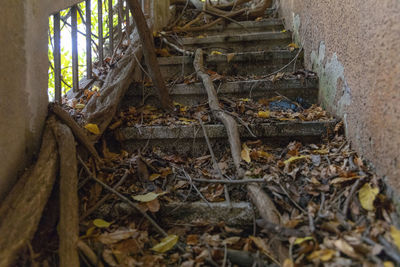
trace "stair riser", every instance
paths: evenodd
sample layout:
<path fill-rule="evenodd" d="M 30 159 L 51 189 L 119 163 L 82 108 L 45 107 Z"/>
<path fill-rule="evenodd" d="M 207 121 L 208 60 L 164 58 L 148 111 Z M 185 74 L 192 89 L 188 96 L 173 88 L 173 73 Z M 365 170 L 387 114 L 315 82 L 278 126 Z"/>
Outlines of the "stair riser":
<path fill-rule="evenodd" d="M 215 87 L 218 88 L 218 94 L 220 97 L 237 98 L 249 98 L 256 100 L 263 98 L 269 98 L 277 96 L 278 93 L 294 100 L 299 97 L 311 104 L 317 103 L 318 97 L 318 81 L 315 79 L 308 79 L 303 81 L 299 80 L 280 80 L 275 82 L 267 81 L 246 81 L 222 83 L 220 86 L 217 82 Z M 202 84 L 197 83 L 188 85 L 182 84 L 177 85 L 171 90 L 170 95 L 173 100 L 184 105 L 188 106 L 206 102 L 208 99 Z M 125 108 L 129 106 L 137 106 L 142 104 L 142 88 L 137 85 L 132 85 L 126 95 L 122 104 L 122 108 Z M 160 104 L 158 99 L 156 90 L 153 88 L 147 88 L 146 94 L 151 95 L 146 99 L 146 103 L 157 107 Z"/>
<path fill-rule="evenodd" d="M 133 152 L 145 146 L 154 147 L 158 147 L 166 151 L 175 151 L 181 153 L 186 153 L 195 156 L 207 153 L 208 150 L 201 127 L 198 125 L 193 126 L 184 126 L 171 128 L 164 126 L 158 126 L 138 128 L 132 127 L 119 129 L 115 133 L 117 140 L 121 142 L 123 149 L 129 152 Z M 271 146 L 285 144 L 290 141 L 297 140 L 306 143 L 319 141 L 322 137 L 331 133 L 335 123 L 333 120 L 329 122 L 313 122 L 299 123 L 293 122 L 289 123 L 267 124 L 261 124 L 251 128 L 252 131 L 258 138 Z M 223 125 L 206 125 L 206 130 L 212 146 L 217 151 L 225 151 L 229 145 L 225 129 Z M 252 139 L 251 135 L 245 127 L 241 125 L 238 129 L 243 140 Z"/>
<path fill-rule="evenodd" d="M 251 32 L 264 32 L 268 31 L 273 32 L 280 32 L 284 29 L 284 25 L 280 19 L 272 19 L 270 20 L 257 22 L 251 21 L 239 22 L 242 26 L 235 23 L 231 23 L 226 26 L 219 25 L 207 30 L 202 33 L 207 36 L 219 35 L 228 33 L 241 34 L 245 34 Z"/>
<path fill-rule="evenodd" d="M 189 44 L 191 45 L 186 44 L 184 45 L 185 49 L 193 51 L 198 48 L 202 48 L 206 51 L 211 53 L 213 51 L 217 51 L 225 53 L 242 52 L 260 51 L 267 50 L 278 49 L 282 49 L 286 48 L 291 41 L 291 38 L 283 38 L 285 39 L 265 40 L 255 40 L 236 42 L 230 42 L 229 39 L 221 42 L 215 42 L 203 44 Z"/>
<path fill-rule="evenodd" d="M 295 57 L 296 53 L 287 51 L 288 52 L 272 52 L 243 54 L 236 56 L 228 63 L 226 55 L 208 56 L 205 62 L 206 68 L 217 72 L 223 75 L 240 75 L 244 76 L 249 75 L 257 75 L 261 76 L 269 74 L 280 69 L 291 61 Z M 193 65 L 193 59 L 189 57 L 171 57 L 169 58 L 160 58 L 159 61 L 161 71 L 164 78 L 171 79 L 192 74 L 195 72 Z M 302 57 L 297 58 L 296 68 L 301 68 Z M 293 63 L 288 66 L 286 70 L 292 70 L 294 63 Z"/>

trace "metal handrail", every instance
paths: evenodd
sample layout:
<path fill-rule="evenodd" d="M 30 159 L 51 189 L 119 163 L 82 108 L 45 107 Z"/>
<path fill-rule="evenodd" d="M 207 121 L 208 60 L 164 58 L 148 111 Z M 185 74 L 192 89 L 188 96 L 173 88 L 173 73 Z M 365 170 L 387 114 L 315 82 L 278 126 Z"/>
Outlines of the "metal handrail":
<path fill-rule="evenodd" d="M 61 84 L 62 80 L 61 71 L 62 64 L 61 59 L 61 21 L 64 25 L 71 27 L 72 51 L 72 78 L 73 84 L 72 89 L 74 93 L 80 91 L 79 84 L 78 45 L 78 14 L 82 19 L 86 27 L 86 75 L 87 79 L 93 79 L 93 69 L 92 64 L 93 60 L 92 49 L 92 29 L 91 21 L 92 15 L 91 4 L 92 0 L 85 0 L 86 12 L 85 19 L 82 15 L 77 4 L 71 7 L 70 8 L 71 23 L 70 25 L 61 18 L 60 11 L 53 15 L 54 27 L 54 44 L 53 48 L 54 64 L 54 73 L 55 77 L 54 81 L 55 97 L 56 102 L 61 103 L 62 99 Z M 125 21 L 126 28 L 125 29 L 129 34 L 132 28 L 133 20 L 130 19 L 131 15 L 126 0 L 117 0 L 117 11 L 118 21 L 117 28 L 118 36 L 122 36 L 123 30 L 122 25 Z M 99 62 L 103 63 L 105 59 L 104 54 L 104 42 L 107 36 L 103 36 L 103 2 L 102 0 L 97 0 L 98 10 L 98 44 L 97 42 L 98 58 Z M 113 0 L 103 0 L 108 2 L 108 26 L 109 30 L 108 35 L 109 42 L 108 44 L 109 56 L 113 55 L 115 38 L 114 31 L 114 11 Z M 145 8 L 145 0 L 140 0 L 143 11 Z"/>

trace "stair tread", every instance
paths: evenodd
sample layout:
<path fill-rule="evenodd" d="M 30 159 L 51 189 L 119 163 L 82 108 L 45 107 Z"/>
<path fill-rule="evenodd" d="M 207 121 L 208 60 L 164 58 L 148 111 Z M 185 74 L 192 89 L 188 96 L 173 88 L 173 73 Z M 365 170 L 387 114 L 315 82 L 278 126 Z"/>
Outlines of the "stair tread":
<path fill-rule="evenodd" d="M 256 136 L 260 138 L 271 137 L 313 136 L 318 136 L 325 135 L 330 127 L 331 129 L 338 122 L 335 120 L 327 120 L 325 121 L 317 121 L 297 122 L 293 121 L 289 122 L 275 122 L 255 124 L 249 125 L 249 127 Z M 187 139 L 200 138 L 204 137 L 203 132 L 198 130 L 200 126 L 196 124 L 191 125 L 157 126 L 125 127 L 116 130 L 116 136 L 119 141 L 135 140 L 168 139 Z M 227 137 L 226 131 L 223 124 L 210 124 L 205 126 L 209 138 L 223 138 Z M 248 131 L 243 125 L 239 125 L 240 136 L 244 138 L 248 138 L 252 137 Z"/>
<path fill-rule="evenodd" d="M 241 52 L 229 53 L 234 55 L 230 62 L 245 61 L 251 61 L 255 60 L 258 61 L 262 61 L 268 59 L 278 58 L 281 59 L 292 59 L 296 55 L 298 50 L 291 51 L 288 49 L 278 49 L 274 50 L 257 51 L 245 52 Z M 162 66 L 164 65 L 188 64 L 193 62 L 193 58 L 188 56 L 172 56 L 170 57 L 158 57 L 158 63 Z M 223 54 L 221 55 L 206 55 L 205 62 L 227 62 L 227 54 Z"/>
<path fill-rule="evenodd" d="M 198 46 L 199 45 L 217 43 L 223 43 L 244 42 L 271 40 L 277 40 L 282 39 L 287 40 L 291 40 L 291 34 L 288 32 L 265 32 L 243 33 L 238 35 L 233 33 L 223 33 L 223 32 L 218 35 L 206 36 L 201 38 L 197 37 L 190 37 L 182 38 L 182 44 L 186 46 L 194 45 Z"/>

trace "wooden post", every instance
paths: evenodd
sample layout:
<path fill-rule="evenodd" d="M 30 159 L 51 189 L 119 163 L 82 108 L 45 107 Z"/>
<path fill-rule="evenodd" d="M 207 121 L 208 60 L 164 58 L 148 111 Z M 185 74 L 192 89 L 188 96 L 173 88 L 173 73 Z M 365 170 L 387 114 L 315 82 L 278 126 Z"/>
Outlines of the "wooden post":
<path fill-rule="evenodd" d="M 138 31 L 142 45 L 145 62 L 154 85 L 158 90 L 159 98 L 163 109 L 168 110 L 172 110 L 172 102 L 169 96 L 168 90 L 166 86 L 165 82 L 162 76 L 155 52 L 155 47 L 153 41 L 152 34 L 150 31 L 138 0 L 127 0 L 130 9 Z"/>

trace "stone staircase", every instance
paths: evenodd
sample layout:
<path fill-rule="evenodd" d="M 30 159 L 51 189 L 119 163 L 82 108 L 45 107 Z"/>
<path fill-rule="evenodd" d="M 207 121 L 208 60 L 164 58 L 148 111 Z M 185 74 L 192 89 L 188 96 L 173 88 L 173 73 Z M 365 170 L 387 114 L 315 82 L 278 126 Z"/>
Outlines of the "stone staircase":
<path fill-rule="evenodd" d="M 286 67 L 282 72 L 292 72 L 294 68 L 302 70 L 302 56 L 297 49 L 291 49 L 287 46 L 292 42 L 290 33 L 285 31 L 281 19 L 267 19 L 259 22 L 251 21 L 241 22 L 242 26 L 232 23 L 225 27 L 218 26 L 190 37 L 181 38 L 180 42 L 185 50 L 193 51 L 197 48 L 202 48 L 207 55 L 205 59 L 206 68 L 221 75 L 221 80 L 215 82 L 219 98 L 232 99 L 249 99 L 256 101 L 263 99 L 269 99 L 278 95 L 282 96 L 286 99 L 303 101 L 308 105 L 317 103 L 318 97 L 318 79 L 312 75 L 286 75 L 277 80 L 272 79 L 267 75 Z M 167 149 L 184 153 L 199 154 L 207 152 L 207 148 L 202 129 L 197 121 L 182 125 L 143 125 L 139 124 L 119 127 L 115 132 L 116 139 L 122 144 L 122 148 L 131 152 L 146 145 L 157 146 Z M 259 139 L 275 145 L 297 140 L 304 142 L 312 142 L 317 141 L 330 133 L 335 123 L 334 119 L 311 121 L 292 120 L 284 121 L 268 121 L 256 123 L 251 123 L 246 127 L 240 124 L 240 132 L 242 140 Z M 207 95 L 201 82 L 172 84 L 169 91 L 173 101 L 185 106 L 194 106 L 207 103 Z M 183 76 L 194 75 L 193 58 L 186 56 L 172 56 L 158 58 L 163 75 L 167 81 L 183 81 Z M 146 105 L 157 105 L 156 91 L 151 87 L 143 89 L 142 85 L 131 85 L 121 106 L 121 110 Z M 226 131 L 223 125 L 218 122 L 205 123 L 205 128 L 213 146 L 228 146 Z M 145 103 L 141 103 L 145 92 Z"/>

